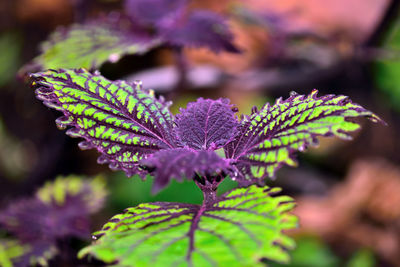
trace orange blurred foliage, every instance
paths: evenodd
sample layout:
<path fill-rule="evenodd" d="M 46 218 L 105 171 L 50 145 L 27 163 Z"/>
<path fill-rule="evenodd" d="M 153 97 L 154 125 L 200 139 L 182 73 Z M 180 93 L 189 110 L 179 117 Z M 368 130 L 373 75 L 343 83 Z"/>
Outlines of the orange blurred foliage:
<path fill-rule="evenodd" d="M 334 187 L 329 195 L 323 198 L 319 197 L 304 196 L 297 199 L 298 203 L 295 213 L 299 216 L 301 225 L 298 234 L 317 234 L 332 242 L 348 249 L 354 249 L 360 246 L 372 249 L 375 253 L 395 266 L 400 266 L 400 173 L 400 169 L 383 160 L 363 160 L 355 163 L 352 167 L 345 182 Z"/>

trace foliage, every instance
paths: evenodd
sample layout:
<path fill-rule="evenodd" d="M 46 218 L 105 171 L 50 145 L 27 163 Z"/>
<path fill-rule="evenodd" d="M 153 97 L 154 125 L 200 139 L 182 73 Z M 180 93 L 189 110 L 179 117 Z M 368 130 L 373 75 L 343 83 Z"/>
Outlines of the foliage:
<path fill-rule="evenodd" d="M 347 96 L 341 96 L 329 95 L 318 97 L 315 89 L 310 95 L 306 96 L 293 93 L 287 100 L 278 99 L 274 105 L 267 104 L 259 110 L 254 109 L 250 116 L 245 116 L 241 123 L 237 137 L 225 147 L 226 156 L 234 160 L 239 171 L 238 178 L 242 180 L 257 180 L 269 177 L 274 177 L 276 170 L 283 165 L 296 166 L 295 151 L 303 151 L 309 146 L 316 146 L 318 142 L 317 136 L 334 136 L 344 139 L 351 139 L 350 133 L 360 128 L 359 124 L 350 119 L 358 117 L 367 117 L 374 121 L 381 121 L 377 116 L 357 104 L 351 102 Z"/>
<path fill-rule="evenodd" d="M 8 132 L 5 124 L 2 118 L 0 118 L 0 148 L 1 146 L 0 155 L 0 170 L 3 175 L 4 173 L 6 177 L 14 179 L 21 179 L 32 167 L 33 163 L 35 160 L 30 157 L 29 148 L 25 146 L 18 142 L 18 139 L 9 132 Z"/>
<path fill-rule="evenodd" d="M 97 69 L 104 63 L 108 61 L 115 62 L 120 58 L 126 54 L 142 54 L 159 44 L 158 40 L 137 34 L 132 34 L 130 27 L 126 27 L 126 23 L 130 21 L 126 18 L 112 14 L 110 16 L 90 21 L 83 25 L 74 24 L 66 28 L 58 28 L 55 32 L 51 34 L 48 40 L 41 44 L 41 52 L 39 56 L 35 58 L 31 64 L 25 67 L 26 71 L 58 68 L 62 67 L 67 68 L 83 67 L 89 69 Z"/>
<path fill-rule="evenodd" d="M 0 36 L 0 51 L 3 51 L 0 55 L 0 87 L 2 87 L 8 83 L 8 82 L 14 78 L 14 74 L 18 68 L 19 60 L 19 55 L 21 48 L 21 42 L 20 38 L 17 33 L 2 32 Z"/>
<path fill-rule="evenodd" d="M 337 254 L 332 251 L 327 244 L 318 238 L 311 236 L 300 236 L 295 239 L 296 243 L 296 248 L 291 255 L 291 260 L 290 264 L 271 263 L 271 267 L 279 267 L 283 266 L 292 267 L 336 267 L 340 266 L 353 267 L 376 267 L 374 255 L 367 249 L 361 249 L 357 251 L 344 263 Z"/>
<path fill-rule="evenodd" d="M 1 240 L 0 238 L 0 266 L 5 267 L 13 267 L 13 260 L 20 257 L 29 251 L 29 247 L 25 245 L 25 246 L 21 245 L 17 240 L 7 239 Z"/>
<path fill-rule="evenodd" d="M 271 264 L 272 267 L 284 266 L 295 267 L 335 267 L 340 266 L 338 258 L 335 255 L 324 242 L 314 237 L 307 237 L 309 236 L 296 239 L 296 248 L 291 255 L 292 257 L 290 265 L 276 264 Z"/>
<path fill-rule="evenodd" d="M 172 265 L 187 266 L 257 266 L 266 258 L 280 262 L 288 262 L 287 248 L 293 247 L 293 242 L 281 232 L 296 226 L 296 218 L 287 213 L 293 206 L 291 198 L 270 196 L 276 189 L 264 187 L 266 177 L 273 177 L 277 169 L 284 165 L 295 165 L 295 153 L 317 144 L 317 136 L 336 136 L 343 139 L 351 139 L 350 133 L 361 127 L 353 120 L 358 117 L 366 117 L 376 122 L 381 120 L 371 112 L 352 102 L 345 96 L 328 95 L 319 97 L 315 89 L 309 96 L 293 94 L 286 100 L 278 99 L 274 105 L 265 104 L 260 110 L 254 108 L 252 114 L 238 119 L 236 115 L 237 109 L 226 99 L 213 100 L 200 98 L 183 109 L 175 117 L 169 110 L 169 103 L 162 98 L 155 97 L 153 92 L 142 88 L 141 83 L 130 84 L 123 81 L 110 81 L 97 73 L 93 74 L 83 69 L 73 70 L 59 69 L 32 74 L 32 85 L 36 90 L 37 96 L 47 106 L 62 112 L 64 116 L 55 121 L 60 129 L 67 129 L 68 135 L 85 139 L 79 144 L 82 149 L 95 148 L 100 152 L 99 163 L 109 163 L 111 169 L 123 169 L 128 176 L 139 173 L 143 178 L 147 174 L 154 174 L 153 192 L 157 192 L 170 183 L 172 178 L 180 181 L 184 178 L 193 180 L 203 193 L 204 199 L 201 205 L 161 202 L 142 204 L 112 218 L 98 234 L 98 240 L 80 253 L 82 257 L 89 254 L 108 263 L 116 263 L 120 266 L 139 266 L 163 265 L 166 261 Z M 219 197 L 215 194 L 219 184 L 228 176 L 239 182 L 240 187 Z"/>
<path fill-rule="evenodd" d="M 156 168 L 165 172 L 164 176 L 157 171 L 155 185 L 157 190 L 168 184 L 171 179 L 183 174 L 188 178 L 196 178 L 196 172 L 204 173 L 211 159 L 214 163 L 206 176 L 223 176 L 227 174 L 244 184 L 251 182 L 262 183 L 265 177 L 273 177 L 275 173 L 283 164 L 296 165 L 294 157 L 296 151 L 303 151 L 310 145 L 317 145 L 317 136 L 335 136 L 345 139 L 350 139 L 350 133 L 358 129 L 359 124 L 349 119 L 359 117 L 366 117 L 376 121 L 380 120 L 377 116 L 357 104 L 351 102 L 347 97 L 330 95 L 318 97 L 316 89 L 308 96 L 294 94 L 286 100 L 278 99 L 274 105 L 266 105 L 258 111 L 255 108 L 250 116 L 245 116 L 239 123 L 227 99 L 211 100 L 200 99 L 190 105 L 174 118 L 168 109 L 168 104 L 162 98 L 158 99 L 138 84 L 133 86 L 122 81 L 111 82 L 98 74 L 92 74 L 82 70 L 69 70 L 49 71 L 32 75 L 38 98 L 46 105 L 64 113 L 64 117 L 57 119 L 59 128 L 74 127 L 66 132 L 73 137 L 81 137 L 86 140 L 79 144 L 81 148 L 95 148 L 102 154 L 98 160 L 102 163 L 110 163 L 111 169 L 122 169 L 130 176 L 135 173 L 143 175 L 147 172 L 153 172 Z M 192 165 L 183 169 L 188 164 L 174 162 L 175 170 L 168 167 L 168 157 L 180 153 L 183 161 L 191 161 Z M 218 158 L 214 151 L 223 147 L 227 158 Z"/>
<path fill-rule="evenodd" d="M 155 47 L 163 44 L 175 47 L 193 46 L 197 47 L 201 46 L 209 48 L 214 51 L 226 51 L 235 53 L 240 51 L 232 44 L 233 36 L 225 22 L 223 17 L 211 11 L 197 10 L 189 13 L 187 0 L 154 0 L 150 1 L 136 0 L 125 0 L 125 12 L 121 14 L 115 12 L 99 18 L 90 20 L 82 24 L 75 24 L 57 29 L 41 46 L 41 54 L 22 69 L 21 73 L 32 72 L 49 69 L 70 68 L 98 69 L 105 62 L 116 62 L 123 56 L 127 54 L 134 55 L 139 55 L 147 52 Z"/>
<path fill-rule="evenodd" d="M 382 90 L 387 96 L 388 101 L 389 101 L 395 110 L 399 111 L 398 104 L 400 100 L 400 89 L 398 85 L 399 84 L 400 70 L 400 63 L 398 57 L 398 52 L 400 48 L 400 22 L 397 20 L 388 30 L 387 35 L 384 41 L 383 47 L 388 55 L 387 56 L 383 56 L 375 63 L 374 68 L 374 77 L 378 88 Z"/>
<path fill-rule="evenodd" d="M 347 267 L 374 267 L 375 265 L 375 259 L 373 254 L 367 249 L 361 249 L 355 253 L 351 258 L 347 264 Z"/>
<path fill-rule="evenodd" d="M 118 82 L 112 82 L 97 74 L 93 75 L 82 69 L 77 71 L 71 70 L 49 71 L 33 75 L 34 85 L 40 87 L 37 91 L 39 98 L 48 106 L 64 112 L 64 117 L 57 119 L 57 127 L 64 128 L 70 125 L 74 127 L 68 130 L 67 134 L 73 137 L 83 137 L 85 142 L 80 143 L 80 148 L 85 149 L 96 147 L 102 155 L 99 159 L 99 163 L 109 163 L 112 169 L 123 169 L 129 176 L 135 173 L 144 174 L 143 170 L 138 168 L 139 162 L 144 156 L 164 148 L 171 148 L 176 146 L 172 133 L 172 115 L 167 108 L 169 104 L 162 99 L 156 99 L 151 91 L 142 89 L 140 84 L 132 85 L 122 81 Z"/>
<path fill-rule="evenodd" d="M 118 262 L 118 266 L 210 266 L 264 266 L 259 259 L 268 258 L 276 261 L 287 262 L 289 258 L 286 250 L 294 245 L 292 240 L 282 234 L 281 230 L 290 229 L 296 226 L 296 217 L 287 213 L 294 205 L 291 198 L 285 196 L 271 197 L 271 194 L 279 192 L 277 188 L 250 186 L 252 187 L 236 189 L 218 198 L 208 202 L 204 202 L 201 206 L 188 204 L 159 202 L 142 204 L 134 208 L 127 208 L 123 214 L 115 215 L 97 234 L 100 238 L 92 245 L 81 251 L 80 256 L 90 254 L 108 263 Z"/>
<path fill-rule="evenodd" d="M 186 146 L 195 149 L 210 149 L 215 150 L 224 146 L 233 139 L 238 123 L 233 110 L 233 105 L 230 105 L 228 99 L 220 99 L 216 101 L 208 99 L 206 100 L 200 98 L 197 102 L 189 103 L 186 109 L 180 109 L 180 113 L 176 117 L 175 122 L 177 126 L 176 131 L 183 146 Z"/>
<path fill-rule="evenodd" d="M 35 197 L 20 200 L 11 204 L 4 210 L 0 214 L 0 223 L 8 232 L 12 234 L 18 239 L 17 241 L 7 240 L 2 243 L 3 249 L 8 250 L 12 250 L 14 254 L 7 253 L 7 255 L 15 255 L 8 259 L 18 266 L 28 266 L 38 264 L 45 265 L 47 261 L 58 254 L 57 241 L 70 237 L 85 239 L 90 235 L 89 226 L 89 215 L 100 209 L 104 201 L 105 195 L 104 181 L 100 177 L 90 180 L 82 180 L 82 178 L 74 176 L 59 177 L 53 182 L 49 182 L 45 186 L 38 190 Z"/>

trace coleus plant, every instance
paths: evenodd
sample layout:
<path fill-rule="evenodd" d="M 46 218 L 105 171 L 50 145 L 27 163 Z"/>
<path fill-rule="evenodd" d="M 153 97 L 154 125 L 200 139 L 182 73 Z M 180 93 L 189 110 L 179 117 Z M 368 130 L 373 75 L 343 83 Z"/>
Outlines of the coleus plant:
<path fill-rule="evenodd" d="M 103 205 L 106 195 L 104 179 L 100 176 L 93 179 L 84 179 L 81 177 L 71 175 L 66 177 L 57 177 L 55 181 L 49 182 L 39 189 L 33 197 L 17 201 L 11 204 L 4 210 L 0 212 L 0 224 L 9 233 L 15 237 L 0 240 L 0 266 L 16 266 L 20 267 L 41 265 L 39 266 L 47 266 L 48 261 L 64 251 L 58 247 L 58 242 L 72 237 L 86 240 L 90 232 L 89 216 L 99 210 Z"/>
<path fill-rule="evenodd" d="M 125 266 L 263 266 L 266 259 L 285 263 L 289 260 L 288 249 L 293 248 L 294 242 L 282 232 L 296 227 L 297 219 L 288 212 L 295 206 L 293 200 L 286 196 L 274 196 L 280 189 L 265 186 L 266 177 L 273 177 L 278 169 L 284 165 L 296 166 L 295 151 L 304 151 L 308 146 L 317 145 L 317 136 L 335 136 L 345 139 L 351 139 L 350 133 L 360 128 L 353 118 L 366 117 L 374 121 L 381 121 L 376 115 L 343 96 L 327 95 L 318 97 L 316 89 L 308 95 L 292 94 L 286 101 L 281 98 L 272 105 L 266 104 L 260 109 L 253 108 L 252 114 L 238 118 L 237 109 L 226 99 L 213 100 L 200 98 L 183 109 L 175 117 L 169 110 L 170 102 L 157 98 L 151 90 L 144 89 L 140 82 L 133 84 L 122 81 L 111 81 L 96 73 L 91 73 L 83 69 L 68 70 L 61 69 L 32 74 L 32 85 L 36 90 L 37 97 L 47 106 L 62 112 L 64 115 L 56 120 L 57 126 L 62 129 L 68 128 L 67 135 L 85 139 L 78 145 L 83 149 L 95 148 L 100 152 L 99 163 L 108 163 L 112 170 L 122 169 L 129 176 L 136 174 L 144 178 L 149 174 L 154 176 L 153 192 L 157 192 L 166 186 L 173 179 L 181 180 L 185 178 L 193 180 L 203 193 L 204 199 L 201 205 L 161 202 L 141 204 L 111 218 L 102 229 L 94 234 L 96 241 L 81 251 L 79 256 L 91 255 L 105 262 Z M 216 191 L 221 181 L 227 177 L 237 180 L 239 187 L 218 197 Z"/>
<path fill-rule="evenodd" d="M 160 45 L 167 45 L 178 50 L 184 47 L 207 47 L 216 52 L 222 51 L 235 52 L 240 52 L 233 43 L 233 36 L 229 29 L 224 17 L 211 11 L 199 9 L 189 10 L 188 5 L 190 0 L 126 0 L 124 6 L 124 13 L 113 12 L 108 15 L 93 19 L 81 24 L 74 24 L 68 27 L 59 28 L 50 36 L 48 40 L 42 43 L 40 55 L 22 69 L 21 73 L 57 68 L 76 68 L 97 69 L 106 61 L 116 62 L 123 56 L 129 54 L 143 54 Z"/>

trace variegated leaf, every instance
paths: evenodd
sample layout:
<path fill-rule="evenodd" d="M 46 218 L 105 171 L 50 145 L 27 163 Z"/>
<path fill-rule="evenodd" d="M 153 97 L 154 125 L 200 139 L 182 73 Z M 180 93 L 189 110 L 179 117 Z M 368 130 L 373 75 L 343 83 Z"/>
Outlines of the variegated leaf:
<path fill-rule="evenodd" d="M 94 234 L 99 238 L 92 245 L 85 248 L 80 252 L 79 256 L 91 255 L 108 263 L 113 263 L 117 266 L 132 267 L 168 266 L 191 267 L 241 267 L 245 266 L 258 267 L 266 266 L 260 261 L 267 258 L 279 262 L 288 262 L 289 258 L 287 250 L 294 247 L 294 242 L 281 231 L 297 227 L 297 218 L 288 213 L 294 206 L 292 199 L 286 196 L 271 197 L 273 193 L 279 192 L 279 188 L 258 187 L 254 185 L 247 188 L 236 189 L 214 200 L 198 205 L 175 203 L 164 203 L 160 202 L 143 204 L 133 208 L 126 209 L 124 213 L 113 217 L 100 231 Z"/>
<path fill-rule="evenodd" d="M 30 247 L 26 245 L 21 244 L 18 240 L 8 239 L 0 239 L 0 266 L 5 267 L 12 267 L 15 265 L 15 261 L 19 260 L 20 258 L 30 250 Z"/>
<path fill-rule="evenodd" d="M 75 175 L 65 176 L 66 177 L 60 176 L 53 181 L 49 181 L 36 192 L 36 197 L 46 204 L 49 205 L 61 206 L 79 201 L 80 203 L 80 208 L 85 210 L 88 213 L 96 213 L 103 205 L 107 194 L 103 177 L 99 176 L 92 179 L 87 179 Z"/>
<path fill-rule="evenodd" d="M 50 243 L 46 241 L 39 241 L 32 244 L 23 243 L 17 240 L 11 239 L 0 240 L 0 266 L 5 267 L 18 267 L 41 266 L 48 266 L 48 261 L 52 259 L 57 253 L 57 248 Z"/>
<path fill-rule="evenodd" d="M 41 54 L 33 60 L 33 62 L 25 67 L 21 72 L 35 72 L 49 69 L 72 68 L 76 68 L 97 69 L 104 63 L 108 61 L 112 62 L 116 62 L 123 56 L 127 54 L 143 54 L 159 44 L 159 41 L 150 37 L 134 33 L 133 26 L 128 19 L 122 18 L 117 14 L 113 14 L 106 18 L 102 18 L 83 24 L 75 24 L 65 28 L 60 28 L 50 35 L 49 39 L 41 44 Z"/>
<path fill-rule="evenodd" d="M 310 145 L 317 145 L 317 136 L 334 136 L 344 139 L 351 139 L 350 133 L 360 128 L 359 124 L 350 119 L 358 117 L 366 117 L 374 121 L 381 121 L 376 115 L 357 104 L 351 102 L 347 96 L 341 96 L 329 95 L 318 97 L 315 89 L 311 94 L 307 96 L 294 94 L 286 100 L 278 99 L 274 105 L 266 104 L 262 109 L 243 119 L 240 132 L 236 139 L 225 147 L 225 152 L 228 158 L 236 160 L 237 174 L 239 180 L 246 181 L 256 179 L 255 181 L 268 177 L 273 177 L 276 171 L 284 164 L 292 166 L 296 166 L 295 151 L 303 151 Z"/>
<path fill-rule="evenodd" d="M 32 75 L 33 85 L 36 89 L 37 97 L 42 100 L 48 106 L 64 113 L 63 117 L 57 119 L 56 123 L 60 128 L 73 127 L 66 132 L 69 136 L 85 138 L 85 141 L 79 144 L 82 149 L 95 148 L 103 155 L 99 157 L 98 163 L 110 163 L 110 168 L 124 170 L 130 176 L 141 171 L 136 166 L 144 155 L 152 153 L 161 149 L 170 148 L 174 146 L 175 139 L 172 135 L 172 116 L 168 108 L 168 104 L 161 99 L 156 99 L 151 91 L 144 90 L 140 84 L 132 85 L 122 81 L 111 82 L 98 74 L 92 74 L 82 69 L 78 70 L 61 70 L 56 71 L 52 70 Z"/>
<path fill-rule="evenodd" d="M 14 242 L 3 244 L 0 239 L 0 266 L 2 266 L 2 249 L 5 249 L 10 255 L 11 266 L 23 267 L 34 266 L 48 266 L 48 261 L 58 254 L 57 242 L 72 237 L 83 239 L 87 239 L 90 235 L 90 230 L 89 216 L 101 208 L 106 194 L 102 177 L 97 177 L 93 179 L 85 179 L 73 175 L 65 177 L 58 177 L 55 181 L 46 183 L 46 185 L 38 190 L 35 197 L 19 200 L 12 203 L 4 210 L 0 211 L 0 224 L 8 233 L 13 235 L 19 239 Z"/>
<path fill-rule="evenodd" d="M 85 179 L 75 176 L 68 176 L 66 177 L 59 177 L 53 182 L 49 182 L 43 187 L 38 190 L 35 197 L 16 201 L 9 205 L 5 210 L 0 212 L 0 224 L 9 232 L 13 234 L 23 242 L 31 244 L 41 242 L 53 244 L 58 238 L 71 237 L 87 238 L 89 231 L 89 215 L 100 209 L 105 199 L 106 194 L 104 184 L 100 177 L 93 179 Z"/>

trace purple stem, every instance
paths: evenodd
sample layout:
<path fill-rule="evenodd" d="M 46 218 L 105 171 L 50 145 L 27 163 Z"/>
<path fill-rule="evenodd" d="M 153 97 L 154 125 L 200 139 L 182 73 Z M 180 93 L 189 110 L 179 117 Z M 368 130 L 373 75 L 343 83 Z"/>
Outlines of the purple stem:
<path fill-rule="evenodd" d="M 196 185 L 200 188 L 203 194 L 203 201 L 202 206 L 206 206 L 211 205 L 216 202 L 215 201 L 217 197 L 217 196 L 216 192 L 219 184 L 221 183 L 222 179 L 219 178 L 221 177 L 197 177 L 195 180 Z"/>
<path fill-rule="evenodd" d="M 75 0 L 73 1 L 75 12 L 75 22 L 82 23 L 86 20 L 87 15 L 93 0 Z"/>
<path fill-rule="evenodd" d="M 187 60 L 184 55 L 182 47 L 176 47 L 174 48 L 173 49 L 173 53 L 175 58 L 175 62 L 178 72 L 178 80 L 175 86 L 174 90 L 172 90 L 169 94 L 168 99 L 172 99 L 178 96 L 187 88 L 188 84 L 188 77 L 187 79 L 188 71 L 188 64 Z"/>

